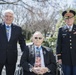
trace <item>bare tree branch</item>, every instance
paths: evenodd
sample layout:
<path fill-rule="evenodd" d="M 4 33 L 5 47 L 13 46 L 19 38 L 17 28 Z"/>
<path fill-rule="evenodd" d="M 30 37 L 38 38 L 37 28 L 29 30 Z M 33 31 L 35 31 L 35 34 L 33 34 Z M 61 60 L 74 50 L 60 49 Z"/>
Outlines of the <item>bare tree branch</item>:
<path fill-rule="evenodd" d="M 22 0 L 11 1 L 11 2 L 4 0 L 0 0 L 0 4 L 11 4 L 18 3 L 20 1 Z"/>

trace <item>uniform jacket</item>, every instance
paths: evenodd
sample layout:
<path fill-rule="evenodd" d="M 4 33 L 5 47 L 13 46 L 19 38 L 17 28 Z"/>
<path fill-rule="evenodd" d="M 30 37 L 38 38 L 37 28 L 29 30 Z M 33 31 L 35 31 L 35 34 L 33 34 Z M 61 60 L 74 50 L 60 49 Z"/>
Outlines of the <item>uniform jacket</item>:
<path fill-rule="evenodd" d="M 72 31 L 70 33 L 68 30 L 65 26 L 61 27 L 59 30 L 57 44 L 57 49 L 56 47 L 57 51 L 57 54 L 61 54 L 62 62 L 63 64 L 68 65 L 75 65 L 76 67 L 76 25 L 73 25 Z"/>
<path fill-rule="evenodd" d="M 11 36 L 9 41 L 8 43 L 6 32 L 5 24 L 3 23 L 1 23 L 0 26 L 0 64 L 4 64 L 6 62 L 10 63 L 8 64 L 16 63 L 17 59 L 17 43 L 18 41 L 21 47 L 21 48 L 23 52 L 25 48 L 25 42 L 23 37 L 21 28 L 13 24 L 11 26 Z"/>
<path fill-rule="evenodd" d="M 29 71 L 29 68 L 32 67 L 28 64 L 32 64 L 30 65 L 34 66 L 35 60 L 35 52 L 34 45 L 30 46 L 30 47 L 31 48 L 27 47 L 21 58 L 21 66 L 22 66 L 24 71 L 24 75 L 37 75 L 35 74 L 34 73 Z M 55 75 L 56 67 L 56 63 L 55 58 L 51 49 L 50 48 L 46 48 L 42 47 L 44 59 L 45 65 L 46 68 L 47 66 L 50 70 L 50 73 L 43 74 L 46 75 Z"/>

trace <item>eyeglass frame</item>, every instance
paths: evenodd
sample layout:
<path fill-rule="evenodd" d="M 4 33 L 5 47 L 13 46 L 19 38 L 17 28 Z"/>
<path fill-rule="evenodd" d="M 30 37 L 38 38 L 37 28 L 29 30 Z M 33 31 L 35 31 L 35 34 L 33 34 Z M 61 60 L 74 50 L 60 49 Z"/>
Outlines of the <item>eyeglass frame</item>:
<path fill-rule="evenodd" d="M 41 40 L 43 38 L 41 37 L 34 37 L 34 39 L 36 39 L 37 41 L 37 39 Z"/>

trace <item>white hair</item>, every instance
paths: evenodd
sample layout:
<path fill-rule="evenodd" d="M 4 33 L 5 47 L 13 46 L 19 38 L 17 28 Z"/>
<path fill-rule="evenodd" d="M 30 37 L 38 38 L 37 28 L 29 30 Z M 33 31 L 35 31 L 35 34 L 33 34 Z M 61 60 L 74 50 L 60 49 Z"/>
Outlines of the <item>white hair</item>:
<path fill-rule="evenodd" d="M 38 34 L 42 35 L 43 38 L 43 36 L 41 32 L 40 31 L 36 31 L 33 35 L 33 36 L 37 34 Z"/>
<path fill-rule="evenodd" d="M 4 17 L 7 12 L 8 14 L 8 12 L 12 14 L 13 14 L 13 18 L 14 17 L 14 13 L 13 10 L 9 9 L 5 10 L 3 10 L 2 13 L 2 17 Z"/>

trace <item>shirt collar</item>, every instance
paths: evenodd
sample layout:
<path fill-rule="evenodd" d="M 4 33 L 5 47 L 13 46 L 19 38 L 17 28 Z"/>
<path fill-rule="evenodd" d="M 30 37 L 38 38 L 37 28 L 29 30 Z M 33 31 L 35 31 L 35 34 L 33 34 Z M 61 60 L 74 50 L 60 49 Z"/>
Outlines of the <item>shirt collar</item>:
<path fill-rule="evenodd" d="M 37 45 L 34 46 L 36 50 L 37 47 L 40 48 L 41 48 L 41 44 L 40 46 L 36 46 Z"/>
<path fill-rule="evenodd" d="M 11 26 L 11 24 L 9 24 L 9 25 L 5 23 L 5 26 Z"/>
<path fill-rule="evenodd" d="M 72 29 L 73 27 L 73 25 L 70 26 Z M 70 25 L 66 25 L 68 28 L 70 27 L 68 26 Z"/>

